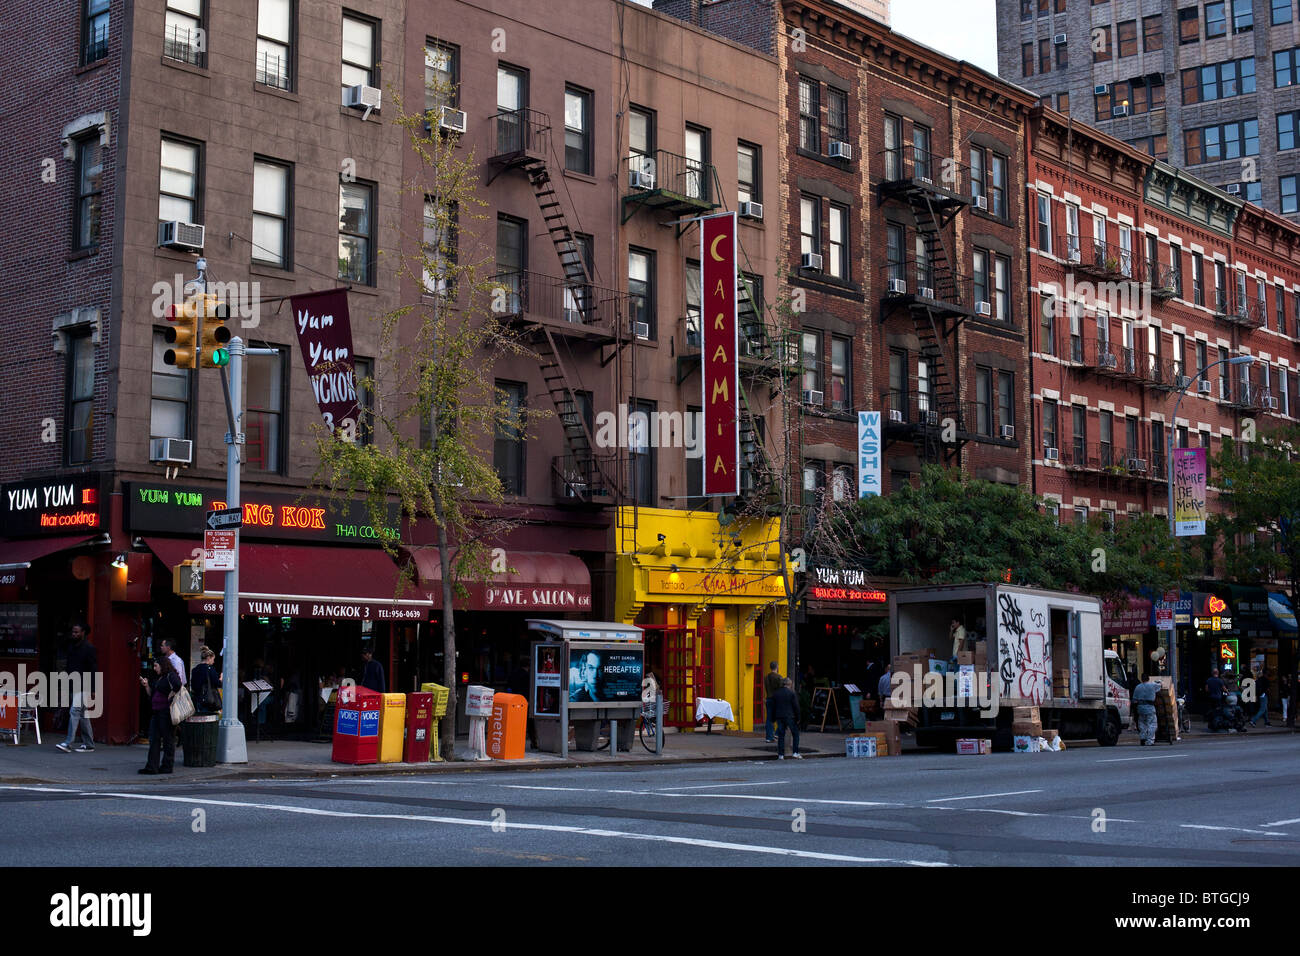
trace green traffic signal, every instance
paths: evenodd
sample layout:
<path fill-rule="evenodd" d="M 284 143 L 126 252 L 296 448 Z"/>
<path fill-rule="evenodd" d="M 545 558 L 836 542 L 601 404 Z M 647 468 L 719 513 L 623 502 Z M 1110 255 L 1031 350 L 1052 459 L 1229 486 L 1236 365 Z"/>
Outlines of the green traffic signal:
<path fill-rule="evenodd" d="M 217 348 L 212 350 L 206 358 L 212 367 L 224 367 L 229 365 L 230 357 L 229 350 L 224 348 Z"/>

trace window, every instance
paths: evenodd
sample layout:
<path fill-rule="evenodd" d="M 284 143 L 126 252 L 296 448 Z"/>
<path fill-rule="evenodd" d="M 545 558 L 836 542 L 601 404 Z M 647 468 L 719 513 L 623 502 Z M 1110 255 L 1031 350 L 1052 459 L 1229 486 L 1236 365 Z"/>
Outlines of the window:
<path fill-rule="evenodd" d="M 1153 474 L 1160 475 L 1165 473 L 1165 463 L 1166 443 L 1163 423 L 1158 421 L 1152 421 L 1151 426 L 1150 467 Z"/>
<path fill-rule="evenodd" d="M 528 106 L 528 75 L 526 71 L 503 64 L 497 64 L 497 150 L 499 154 L 523 151 L 528 144 L 529 127 L 524 123 L 522 111 Z"/>
<path fill-rule="evenodd" d="M 685 129 L 684 148 L 686 175 L 686 195 L 691 198 L 707 200 L 710 194 L 710 186 L 705 169 L 710 159 L 710 131 L 706 128 L 688 125 Z"/>
<path fill-rule="evenodd" d="M 889 386 L 890 390 L 889 409 L 898 411 L 905 421 L 910 420 L 908 412 L 908 395 L 909 391 L 908 368 L 908 356 L 906 351 L 899 349 L 891 349 L 889 353 Z"/>
<path fill-rule="evenodd" d="M 74 142 L 76 166 L 76 200 L 74 217 L 73 244 L 74 249 L 83 250 L 94 249 L 98 246 L 102 189 L 102 149 L 100 135 L 96 132 Z"/>
<path fill-rule="evenodd" d="M 887 113 L 884 118 L 883 135 L 885 154 L 885 181 L 895 181 L 902 178 L 902 158 L 901 154 L 902 140 L 902 121 L 900 117 Z"/>
<path fill-rule="evenodd" d="M 1230 366 L 1228 365 L 1229 355 L 1228 349 L 1223 347 L 1219 347 L 1218 352 L 1218 359 L 1219 397 L 1226 400 L 1229 396 L 1229 372 Z"/>
<path fill-rule="evenodd" d="M 1278 146 L 1278 150 L 1287 150 L 1296 148 L 1297 142 L 1296 136 L 1297 120 L 1300 116 L 1300 112 L 1277 113 L 1276 119 Z"/>
<path fill-rule="evenodd" d="M 998 401 L 998 419 L 997 424 L 1001 427 L 1014 426 L 1014 377 L 1012 373 L 1000 371 L 997 373 Z M 999 438 L 1002 432 L 999 430 Z"/>
<path fill-rule="evenodd" d="M 836 411 L 847 411 L 852 407 L 850 370 L 851 340 L 836 336 L 831 338 L 830 397 L 830 408 Z"/>
<path fill-rule="evenodd" d="M 591 120 L 592 93 L 572 87 L 565 88 L 565 169 L 583 174 L 592 174 L 592 143 Z"/>
<path fill-rule="evenodd" d="M 1253 29 L 1253 0 L 1232 0 L 1233 20 L 1233 27 L 1234 33 L 1246 32 Z"/>
<path fill-rule="evenodd" d="M 496 242 L 496 282 L 508 289 L 511 300 L 507 307 L 507 314 L 517 314 L 528 310 L 527 295 L 528 242 L 526 221 L 498 214 Z"/>
<path fill-rule="evenodd" d="M 1200 39 L 1200 30 L 1199 11 L 1196 6 L 1178 10 L 1179 38 L 1180 44 L 1197 43 Z"/>
<path fill-rule="evenodd" d="M 1068 305 L 1070 328 L 1070 360 L 1076 363 L 1082 363 L 1084 359 L 1083 352 L 1083 302 L 1070 301 Z"/>
<path fill-rule="evenodd" d="M 276 473 L 283 473 L 284 443 L 287 431 L 284 420 L 286 350 L 277 348 L 274 355 L 248 355 L 245 360 L 246 374 L 246 466 L 249 470 Z M 259 347 L 272 347 L 260 342 Z"/>
<path fill-rule="evenodd" d="M 1034 75 L 1034 46 L 1033 41 L 1022 43 L 1022 76 L 1026 77 L 1030 77 Z"/>
<path fill-rule="evenodd" d="M 422 256 L 424 260 L 422 271 L 423 290 L 429 294 L 445 293 L 455 295 L 455 266 L 458 260 L 458 205 L 454 202 L 442 203 L 437 197 L 425 196 L 422 241 Z"/>
<path fill-rule="evenodd" d="M 1057 94 L 1056 109 L 1062 113 L 1068 115 L 1070 111 L 1070 93 L 1066 91 Z"/>
<path fill-rule="evenodd" d="M 815 81 L 800 77 L 798 82 L 799 104 L 799 147 L 805 150 L 820 153 L 820 104 L 819 99 L 820 89 L 819 84 Z"/>
<path fill-rule="evenodd" d="M 1055 341 L 1055 300 L 1052 295 L 1045 293 L 1040 293 L 1040 313 L 1039 350 L 1043 355 L 1056 356 Z"/>
<path fill-rule="evenodd" d="M 1225 36 L 1227 31 L 1226 22 L 1225 2 L 1220 1 L 1205 4 L 1205 14 L 1206 26 L 1205 35 L 1207 40 L 1213 38 Z"/>
<path fill-rule="evenodd" d="M 1168 160 L 1167 134 L 1158 134 L 1153 136 L 1143 137 L 1128 141 L 1131 145 L 1144 150 L 1156 159 Z"/>
<path fill-rule="evenodd" d="M 837 464 L 831 477 L 831 490 L 832 500 L 838 502 L 847 502 L 856 498 L 856 475 L 853 466 L 844 464 Z"/>
<path fill-rule="evenodd" d="M 1058 404 L 1054 399 L 1044 399 L 1042 405 L 1042 439 L 1044 448 L 1058 448 L 1057 440 Z"/>
<path fill-rule="evenodd" d="M 657 317 L 655 252 L 630 247 L 628 261 L 628 290 L 631 301 L 632 319 L 634 323 L 645 323 L 648 330 L 647 337 L 653 339 L 657 337 Z"/>
<path fill-rule="evenodd" d="M 1051 255 L 1052 251 L 1051 220 L 1051 196 L 1045 193 L 1037 193 L 1037 215 L 1038 229 L 1037 246 L 1040 252 Z"/>
<path fill-rule="evenodd" d="M 1064 69 L 1068 67 L 1068 43 L 1055 44 L 1056 66 L 1059 69 Z"/>
<path fill-rule="evenodd" d="M 699 508 L 707 504 L 708 500 L 703 494 L 704 484 L 704 459 L 702 454 L 698 454 L 694 457 L 686 456 L 686 491 L 688 508 Z M 702 435 L 697 433 L 697 422 L 702 422 L 702 407 L 688 405 L 684 431 L 688 441 L 702 443 Z"/>
<path fill-rule="evenodd" d="M 697 349 L 702 346 L 700 319 L 702 311 L 701 267 L 699 261 L 687 260 L 685 267 L 686 312 L 686 346 Z"/>
<path fill-rule="evenodd" d="M 1126 440 L 1125 453 L 1125 458 L 1141 458 L 1139 439 L 1139 419 L 1125 416 L 1125 436 Z"/>
<path fill-rule="evenodd" d="M 1182 70 L 1183 103 L 1187 105 L 1256 92 L 1256 70 L 1254 57 Z"/>
<path fill-rule="evenodd" d="M 1010 294 L 1009 285 L 1010 263 L 1009 258 L 1002 256 L 994 256 L 993 285 L 993 314 L 995 319 L 1001 322 L 1010 322 L 1012 319 L 1010 307 Z"/>
<path fill-rule="evenodd" d="M 1285 50 L 1274 52 L 1274 65 L 1275 87 L 1280 88 L 1286 86 L 1295 85 L 1300 74 L 1297 70 L 1297 61 L 1300 57 L 1300 48 Z"/>
<path fill-rule="evenodd" d="M 766 465 L 763 452 L 764 419 L 743 412 L 739 425 L 740 461 L 740 487 L 743 492 L 757 489 Z M 702 492 L 702 481 L 700 486 Z"/>
<path fill-rule="evenodd" d="M 1290 415 L 1290 404 L 1288 382 L 1289 374 L 1286 368 L 1279 367 L 1277 377 L 1278 386 L 1279 410 L 1282 415 Z"/>
<path fill-rule="evenodd" d="M 442 107 L 457 108 L 459 101 L 459 47 L 428 39 L 425 46 L 425 112 L 436 114 L 430 119 L 431 125 L 436 125 Z"/>
<path fill-rule="evenodd" d="M 1292 16 L 1292 0 L 1272 0 L 1271 5 L 1271 25 L 1276 25 L 1285 24 L 1291 22 Z"/>
<path fill-rule="evenodd" d="M 1087 461 L 1086 446 L 1087 435 L 1086 431 L 1087 411 L 1086 406 L 1074 405 L 1072 409 L 1072 445 L 1073 459 L 1076 464 L 1083 464 Z"/>
<path fill-rule="evenodd" d="M 1275 308 L 1275 324 L 1276 330 L 1280 333 L 1285 334 L 1286 326 L 1285 291 L 1280 285 L 1274 288 Z"/>
<path fill-rule="evenodd" d="M 917 407 L 920 412 L 928 412 L 934 407 L 933 396 L 933 382 L 930 372 L 930 359 L 918 356 L 917 363 Z"/>
<path fill-rule="evenodd" d="M 828 270 L 832 276 L 846 281 L 850 279 L 848 232 L 849 211 L 847 206 L 831 203 L 829 207 Z"/>
<path fill-rule="evenodd" d="M 1163 41 L 1162 18 L 1160 14 L 1150 16 L 1143 17 L 1142 22 L 1143 42 L 1144 52 L 1150 52 L 1163 50 Z"/>
<path fill-rule="evenodd" d="M 67 463 L 73 465 L 90 462 L 93 458 L 94 404 L 95 377 L 94 366 L 94 347 L 89 328 L 85 327 L 68 335 L 65 397 L 65 448 Z"/>
<path fill-rule="evenodd" d="M 594 290 L 587 283 L 579 281 L 572 284 L 566 284 L 564 291 L 564 318 L 569 321 L 591 321 L 594 304 Z M 573 233 L 573 251 L 583 266 L 587 277 L 594 275 L 594 243 L 591 234 Z"/>
<path fill-rule="evenodd" d="M 1138 51 L 1137 20 L 1127 20 L 1119 23 L 1117 27 L 1118 54 L 1120 58 L 1136 55 Z"/>
<path fill-rule="evenodd" d="M 1052 68 L 1051 38 L 1043 38 L 1039 40 L 1039 72 L 1043 74 L 1050 72 Z"/>
<path fill-rule="evenodd" d="M 377 41 L 378 25 L 375 21 L 344 14 L 342 22 L 342 53 L 341 84 L 342 102 L 346 104 L 348 88 L 361 85 L 377 88 Z"/>
<path fill-rule="evenodd" d="M 107 56 L 110 21 L 109 9 L 110 5 L 109 0 L 83 0 L 82 15 L 81 65 L 89 64 Z"/>
<path fill-rule="evenodd" d="M 1063 252 L 1069 262 L 1078 262 L 1081 254 L 1081 243 L 1079 225 L 1079 207 L 1072 203 L 1066 203 L 1064 207 L 1065 213 L 1065 248 Z"/>
<path fill-rule="evenodd" d="M 820 506 L 825 484 L 824 461 L 806 460 L 803 466 L 803 507 L 808 508 L 814 508 Z M 815 514 L 811 518 L 815 520 Z"/>
<path fill-rule="evenodd" d="M 1198 376 L 1206 370 L 1208 363 L 1208 346 L 1206 342 L 1202 340 L 1195 341 L 1196 371 Z"/>
<path fill-rule="evenodd" d="M 990 211 L 993 215 L 1003 219 L 1007 218 L 1007 205 L 1006 201 L 1007 187 L 1007 169 L 1008 159 L 994 152 L 991 157 Z"/>
<path fill-rule="evenodd" d="M 1191 165 L 1259 155 L 1258 119 L 1249 119 L 1236 122 L 1184 131 L 1186 162 Z"/>
<path fill-rule="evenodd" d="M 905 281 L 905 228 L 897 223 L 887 223 L 887 278 L 891 283 L 895 281 Z"/>
<path fill-rule="evenodd" d="M 1281 212 L 1286 213 L 1294 213 L 1300 210 L 1300 205 L 1297 200 L 1297 175 L 1279 177 Z"/>
<path fill-rule="evenodd" d="M 357 402 L 355 407 L 356 415 L 356 443 L 361 446 L 373 445 L 374 439 L 374 383 L 374 359 L 354 357 L 354 378 L 356 386 Z M 364 383 L 370 379 L 372 383 L 369 387 Z"/>
<path fill-rule="evenodd" d="M 802 333 L 803 391 L 823 391 L 822 370 L 822 336 L 820 332 L 806 330 Z"/>
<path fill-rule="evenodd" d="M 361 182 L 341 182 L 340 187 L 338 278 L 366 285 L 374 285 L 372 265 L 372 252 L 374 236 L 373 210 L 374 200 L 374 186 Z"/>
<path fill-rule="evenodd" d="M 254 159 L 252 244 L 252 261 L 288 268 L 291 261 L 289 222 L 290 198 L 290 170 L 286 165 L 267 160 Z"/>
<path fill-rule="evenodd" d="M 163 53 L 164 57 L 202 66 L 206 44 L 201 28 L 202 0 L 167 0 L 164 24 L 164 40 Z"/>
<path fill-rule="evenodd" d="M 927 127 L 914 123 L 912 127 L 912 154 L 914 175 L 923 179 L 933 179 L 931 141 L 931 130 Z"/>
<path fill-rule="evenodd" d="M 1205 305 L 1204 286 L 1204 266 L 1202 253 L 1191 253 L 1193 305 Z"/>
<path fill-rule="evenodd" d="M 828 139 L 832 142 L 848 142 L 848 98 L 845 92 L 827 86 L 827 131 Z"/>
<path fill-rule="evenodd" d="M 1099 463 L 1103 468 L 1112 466 L 1114 462 L 1113 433 L 1113 413 L 1103 409 L 1099 414 L 1099 449 L 1100 459 Z"/>
<path fill-rule="evenodd" d="M 292 0 L 258 0 L 256 55 L 256 83 L 283 90 L 292 90 L 292 51 L 291 47 L 292 27 Z"/>
<path fill-rule="evenodd" d="M 1227 287 L 1226 264 L 1216 260 L 1214 264 L 1215 278 L 1215 310 L 1220 313 L 1226 313 L 1227 307 Z"/>
<path fill-rule="evenodd" d="M 1034 0 L 1021 0 L 1021 17 L 1022 21 L 1032 20 L 1034 16 Z"/>
<path fill-rule="evenodd" d="M 985 151 L 982 147 L 973 146 L 970 150 L 970 171 L 972 195 L 974 199 L 985 198 L 987 206 L 987 196 L 985 182 L 986 177 L 985 168 Z"/>
<path fill-rule="evenodd" d="M 1110 26 L 1101 26 L 1093 29 L 1093 63 L 1110 61 L 1112 57 L 1111 48 Z"/>
<path fill-rule="evenodd" d="M 161 140 L 159 221 L 179 221 L 189 223 L 201 223 L 201 213 L 199 196 L 200 184 L 200 147 L 196 144 L 165 138 Z"/>
<path fill-rule="evenodd" d="M 1173 362 L 1175 379 L 1185 376 L 1186 372 L 1185 355 L 1185 334 L 1181 333 L 1173 333 Z"/>
<path fill-rule="evenodd" d="M 495 429 L 493 465 L 501 481 L 503 493 L 510 495 L 523 495 L 525 491 L 526 465 L 526 446 L 524 417 L 526 413 L 527 386 L 521 383 L 497 380 L 495 384 L 500 405 L 507 411 L 510 422 L 498 422 Z"/>
<path fill-rule="evenodd" d="M 738 163 L 737 184 L 737 202 L 762 202 L 762 197 L 760 173 L 761 169 L 761 147 L 742 142 L 738 144 L 737 159 Z"/>
<path fill-rule="evenodd" d="M 821 201 L 819 197 L 803 195 L 800 200 L 800 209 L 801 253 L 805 255 L 810 254 L 819 255 L 821 251 Z"/>
<path fill-rule="evenodd" d="M 989 292 L 989 254 L 983 250 L 975 249 L 973 253 L 973 282 L 974 302 L 979 303 L 991 303 Z"/>
<path fill-rule="evenodd" d="M 629 442 L 632 474 L 634 483 L 633 496 L 637 503 L 644 506 L 657 505 L 656 484 L 656 451 L 650 435 L 650 423 L 656 420 L 656 403 L 649 401 L 633 400 L 630 417 Z"/>
<path fill-rule="evenodd" d="M 655 149 L 656 114 L 652 111 L 637 107 L 631 107 L 629 111 L 629 153 L 628 160 L 629 172 L 646 173 L 653 177 L 655 171 L 653 156 Z"/>
<path fill-rule="evenodd" d="M 150 437 L 185 439 L 190 438 L 190 393 L 191 371 L 167 365 L 164 360 L 164 356 L 169 347 L 161 330 L 155 330 L 153 335 L 151 409 L 150 418 Z"/>
<path fill-rule="evenodd" d="M 987 368 L 976 366 L 976 429 L 978 434 L 986 436 L 992 436 L 992 404 L 993 400 L 992 389 L 992 371 Z"/>
<path fill-rule="evenodd" d="M 933 297 L 933 289 L 935 285 L 933 264 L 929 245 L 925 234 L 919 231 L 915 234 L 914 249 L 917 282 L 921 288 L 930 290 L 926 297 Z"/>

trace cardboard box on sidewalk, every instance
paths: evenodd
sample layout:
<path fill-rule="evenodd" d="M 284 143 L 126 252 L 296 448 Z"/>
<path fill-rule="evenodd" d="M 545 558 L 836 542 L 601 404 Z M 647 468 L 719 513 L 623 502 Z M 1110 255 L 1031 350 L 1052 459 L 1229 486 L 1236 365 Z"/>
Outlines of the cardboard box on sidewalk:
<path fill-rule="evenodd" d="M 876 735 L 882 738 L 883 748 L 883 755 L 895 756 L 901 754 L 901 736 L 898 722 L 892 720 L 866 721 L 863 730 L 868 735 Z"/>
<path fill-rule="evenodd" d="M 957 750 L 958 755 L 987 755 L 992 753 L 992 747 L 991 740 L 984 738 L 965 738 L 956 740 Z"/>
<path fill-rule="evenodd" d="M 1039 752 L 1040 748 L 1038 742 L 1037 737 L 1033 736 L 1017 734 L 1013 736 L 1013 751 L 1017 753 L 1034 753 Z"/>
<path fill-rule="evenodd" d="M 845 738 L 846 756 L 851 758 L 858 757 L 875 757 L 880 755 L 877 737 L 873 735 L 853 735 Z"/>

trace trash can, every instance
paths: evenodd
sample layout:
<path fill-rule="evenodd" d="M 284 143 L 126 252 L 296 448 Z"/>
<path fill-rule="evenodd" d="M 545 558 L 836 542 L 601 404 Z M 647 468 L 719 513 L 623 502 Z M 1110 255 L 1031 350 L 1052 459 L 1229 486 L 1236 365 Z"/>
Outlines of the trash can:
<path fill-rule="evenodd" d="M 432 757 L 430 734 L 433 722 L 433 694 L 429 692 L 414 692 L 407 695 L 407 703 L 403 761 L 409 763 L 418 763 L 429 762 Z"/>
<path fill-rule="evenodd" d="M 380 714 L 379 739 L 379 763 L 402 762 L 405 724 L 406 698 L 405 693 L 384 693 Z"/>
<path fill-rule="evenodd" d="M 183 751 L 183 765 L 187 767 L 212 767 L 216 765 L 216 757 L 218 737 L 219 714 L 192 716 L 180 725 L 181 744 Z"/>
<path fill-rule="evenodd" d="M 378 763 L 379 727 L 383 696 L 364 687 L 348 686 L 341 688 L 337 699 L 332 747 L 332 761 L 357 765 Z"/>
<path fill-rule="evenodd" d="M 520 759 L 524 757 L 527 716 L 527 699 L 520 695 L 501 693 L 494 695 L 492 714 L 488 726 L 488 755 L 495 759 Z"/>

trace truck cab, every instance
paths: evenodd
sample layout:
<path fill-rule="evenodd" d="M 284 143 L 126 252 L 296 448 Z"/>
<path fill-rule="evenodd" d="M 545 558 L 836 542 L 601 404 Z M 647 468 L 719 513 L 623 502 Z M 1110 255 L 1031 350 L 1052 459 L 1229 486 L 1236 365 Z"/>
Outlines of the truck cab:
<path fill-rule="evenodd" d="M 1128 689 L 1130 681 L 1124 662 L 1115 651 L 1107 649 L 1104 653 L 1106 692 L 1106 699 L 1116 708 L 1122 728 L 1129 728 L 1132 724 L 1130 695 Z"/>

